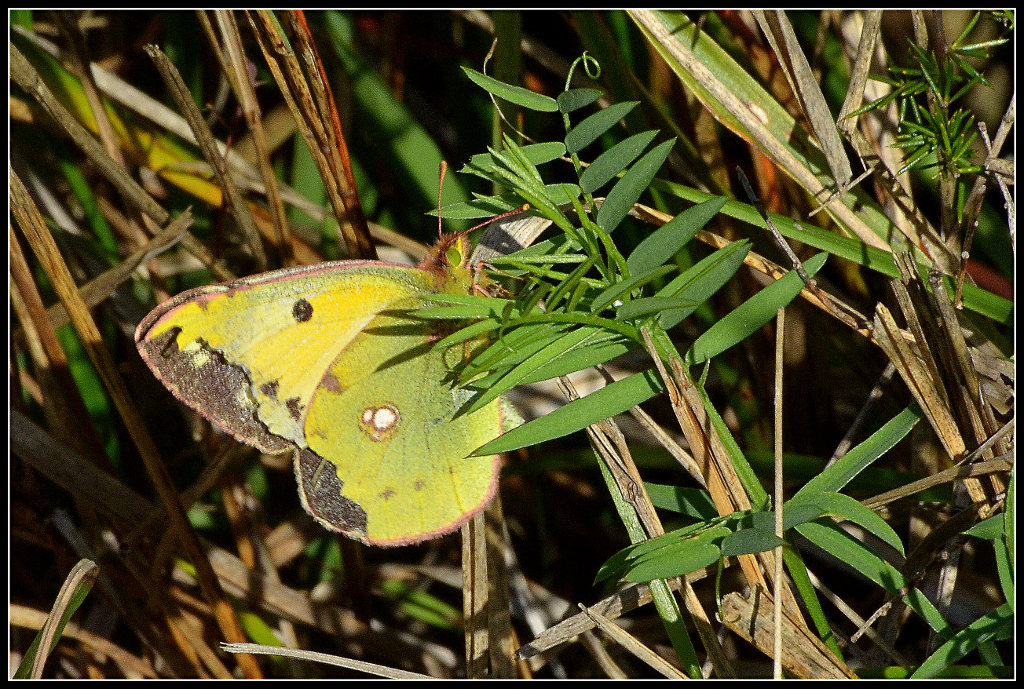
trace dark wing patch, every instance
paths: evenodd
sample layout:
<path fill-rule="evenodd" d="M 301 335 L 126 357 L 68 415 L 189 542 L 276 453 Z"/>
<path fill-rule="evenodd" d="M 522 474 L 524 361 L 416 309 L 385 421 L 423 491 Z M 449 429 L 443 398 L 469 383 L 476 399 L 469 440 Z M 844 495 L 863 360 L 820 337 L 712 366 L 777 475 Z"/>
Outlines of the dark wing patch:
<path fill-rule="evenodd" d="M 295 470 L 300 489 L 300 495 L 305 508 L 316 520 L 329 529 L 342 532 L 349 536 L 366 542 L 367 519 L 365 510 L 357 503 L 342 495 L 343 482 L 338 478 L 335 466 L 307 448 L 297 451 L 295 461 Z"/>
<path fill-rule="evenodd" d="M 244 368 L 230 364 L 219 352 L 203 346 L 195 350 L 181 351 L 177 345 L 177 329 L 171 329 L 155 338 L 137 343 L 164 384 L 181 400 L 239 440 L 247 443 L 268 454 L 280 454 L 294 447 L 292 443 L 269 432 L 257 416 L 257 408 L 252 392 L 252 383 Z"/>

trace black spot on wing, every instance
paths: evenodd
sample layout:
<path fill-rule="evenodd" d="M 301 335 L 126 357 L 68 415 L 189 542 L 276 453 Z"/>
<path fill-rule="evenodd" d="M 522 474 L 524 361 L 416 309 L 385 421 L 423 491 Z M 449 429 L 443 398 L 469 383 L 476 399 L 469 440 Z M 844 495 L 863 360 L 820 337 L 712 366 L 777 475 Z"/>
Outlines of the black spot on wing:
<path fill-rule="evenodd" d="M 313 306 L 306 298 L 301 298 L 296 300 L 292 308 L 292 314 L 296 322 L 303 323 L 308 321 L 312 318 L 313 312 Z"/>

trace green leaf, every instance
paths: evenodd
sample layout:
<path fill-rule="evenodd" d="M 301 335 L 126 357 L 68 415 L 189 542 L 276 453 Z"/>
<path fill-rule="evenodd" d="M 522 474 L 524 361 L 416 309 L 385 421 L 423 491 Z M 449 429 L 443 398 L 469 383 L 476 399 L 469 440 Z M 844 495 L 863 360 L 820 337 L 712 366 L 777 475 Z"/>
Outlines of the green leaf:
<path fill-rule="evenodd" d="M 603 134 L 618 123 L 625 116 L 637 106 L 638 102 L 630 101 L 611 105 L 589 116 L 570 130 L 565 137 L 566 151 L 571 154 L 577 153 L 595 141 Z"/>
<path fill-rule="evenodd" d="M 682 302 L 680 306 L 665 306 L 658 317 L 658 324 L 664 329 L 669 330 L 687 317 L 724 285 L 738 270 L 750 249 L 750 244 L 746 239 L 730 244 L 703 259 L 676 278 L 658 292 L 655 298 L 673 298 Z"/>
<path fill-rule="evenodd" d="M 703 489 L 648 483 L 644 483 L 652 503 L 656 507 L 669 510 L 702 520 L 712 519 L 719 514 L 707 490 Z"/>
<path fill-rule="evenodd" d="M 890 277 L 898 277 L 899 273 L 889 253 L 868 245 L 862 241 L 804 223 L 799 223 L 785 216 L 770 214 L 783 236 L 848 260 Z M 1013 321 L 1014 302 L 994 294 L 975 285 L 965 284 L 963 288 L 963 302 L 969 309 L 1005 325 L 1011 325 Z M 714 197 L 709 193 L 659 179 L 652 182 L 652 189 L 664 192 L 685 200 L 700 202 Z M 753 206 L 730 200 L 721 211 L 726 215 L 756 226 L 763 226 L 763 222 Z M 955 286 L 953 276 L 944 276 L 951 295 Z M 888 222 L 879 212 L 879 222 Z"/>
<path fill-rule="evenodd" d="M 601 328 L 594 327 L 592 335 L 574 348 L 563 353 L 558 357 L 553 359 L 524 379 L 520 384 L 527 384 L 550 379 L 585 369 L 608 361 L 633 349 L 635 345 L 619 333 L 608 332 Z M 581 330 L 592 326 L 581 326 Z"/>
<path fill-rule="evenodd" d="M 565 436 L 583 429 L 592 424 L 624 412 L 663 391 L 665 386 L 655 371 L 645 371 L 614 382 L 580 399 L 570 402 L 548 414 L 509 431 L 478 449 L 472 454 L 476 456 L 506 452 Z"/>
<path fill-rule="evenodd" d="M 721 209 L 728 200 L 724 197 L 720 197 L 692 207 L 680 213 L 648 236 L 636 247 L 627 259 L 627 265 L 631 274 L 646 271 L 670 261 L 680 249 L 696 235 Z"/>
<path fill-rule="evenodd" d="M 647 283 L 675 271 L 675 266 L 659 266 L 643 272 L 634 273 L 628 278 L 610 286 L 594 297 L 591 307 L 591 313 L 599 313 L 618 299 Z"/>
<path fill-rule="evenodd" d="M 602 97 L 603 92 L 597 89 L 581 88 L 573 88 L 560 93 L 556 99 L 560 112 L 567 114 L 592 104 Z"/>
<path fill-rule="evenodd" d="M 424 294 L 423 301 L 447 304 L 449 306 L 425 307 L 408 311 L 408 315 L 414 318 L 455 320 L 462 319 L 484 319 L 492 317 L 500 317 L 506 308 L 515 306 L 516 302 L 508 299 L 503 299 L 474 295 L 465 295 L 444 293 Z M 388 313 L 397 315 L 402 313 L 396 310 Z"/>
<path fill-rule="evenodd" d="M 720 547 L 722 556 L 734 556 L 767 551 L 784 544 L 784 540 L 776 536 L 774 532 L 760 528 L 752 527 L 737 530 L 723 538 Z"/>
<path fill-rule="evenodd" d="M 854 538 L 841 528 L 827 520 L 819 520 L 798 525 L 795 529 L 814 544 L 881 587 L 891 595 L 899 595 L 900 590 L 910 584 L 900 571 L 880 557 L 864 544 Z"/>
<path fill-rule="evenodd" d="M 738 522 L 737 516 L 719 517 L 670 532 L 658 537 L 636 543 L 623 549 L 608 559 L 597 572 L 596 581 L 612 578 L 637 582 L 683 575 L 716 562 L 720 557 L 720 551 L 716 542 L 731 534 L 731 529 L 725 524 Z"/>
<path fill-rule="evenodd" d="M 446 220 L 473 220 L 483 218 L 489 218 L 510 211 L 520 204 L 518 195 L 509 193 L 495 196 L 481 196 L 469 201 L 446 205 L 440 209 L 440 215 Z M 438 211 L 431 211 L 427 214 L 435 215 Z"/>
<path fill-rule="evenodd" d="M 521 87 L 505 83 L 467 67 L 461 67 L 468 78 L 482 88 L 497 97 L 530 110 L 545 112 L 558 112 L 558 104 L 554 99 Z"/>
<path fill-rule="evenodd" d="M 994 540 L 1002 536 L 1005 528 L 1004 519 L 1004 514 L 997 514 L 982 521 L 964 532 L 967 535 L 973 536 L 985 540 Z"/>
<path fill-rule="evenodd" d="M 616 309 L 616 320 L 628 321 L 638 319 L 654 314 L 663 314 L 667 312 L 679 312 L 684 311 L 691 312 L 701 304 L 688 297 L 663 298 L 659 297 L 645 297 L 628 301 Z"/>
<path fill-rule="evenodd" d="M 582 283 L 584 277 L 591 269 L 595 262 L 593 256 L 588 256 L 586 260 L 578 266 L 570 273 L 558 282 L 546 300 L 547 307 L 549 311 L 558 310 L 565 310 L 561 304 L 562 300 L 573 295 Z"/>
<path fill-rule="evenodd" d="M 910 678 L 921 679 L 933 677 L 946 668 L 955 663 L 985 642 L 1007 636 L 1013 630 L 1015 617 L 1014 607 L 1010 603 L 1006 603 L 995 610 L 983 616 L 955 634 L 943 644 L 917 668 Z"/>
<path fill-rule="evenodd" d="M 800 507 L 813 507 L 829 515 L 850 521 L 862 527 L 889 545 L 902 555 L 905 554 L 903 545 L 895 531 L 876 513 L 853 498 L 842 493 L 830 492 L 818 492 L 792 498 L 785 504 L 784 515 L 788 518 L 791 510 Z"/>
<path fill-rule="evenodd" d="M 921 418 L 920 410 L 915 404 L 908 407 L 865 440 L 853 448 L 837 461 L 809 481 L 793 496 L 792 500 L 799 498 L 813 501 L 818 494 L 838 492 L 865 468 L 883 455 L 905 437 Z"/>
<path fill-rule="evenodd" d="M 745 339 L 775 317 L 778 309 L 792 301 L 803 290 L 804 284 L 796 271 L 793 270 L 763 289 L 717 322 L 696 340 L 686 354 L 686 363 L 692 366 L 701 363 L 726 350 Z M 812 277 L 823 265 L 829 254 L 819 253 L 803 264 L 807 272 Z"/>
<path fill-rule="evenodd" d="M 492 331 L 500 328 L 501 324 L 497 318 L 487 318 L 471 324 L 449 335 L 438 342 L 436 346 L 441 347 L 448 347 L 480 337 Z"/>
<path fill-rule="evenodd" d="M 498 338 L 483 350 L 474 355 L 471 362 L 466 366 L 464 373 L 469 376 L 474 376 L 488 370 L 502 369 L 506 371 L 527 359 L 546 346 L 553 340 L 561 336 L 562 332 L 569 328 L 570 324 L 534 323 L 521 327 L 503 331 Z"/>
<path fill-rule="evenodd" d="M 542 369 L 565 354 L 577 348 L 581 343 L 594 334 L 595 328 L 580 327 L 564 334 L 556 330 L 547 337 L 539 340 L 531 345 L 532 352 L 497 381 L 491 384 L 485 393 L 480 395 L 466 411 L 471 412 L 479 409 L 505 392 L 527 381 L 536 381 L 536 372 Z"/>
<path fill-rule="evenodd" d="M 681 544 L 669 548 L 655 556 L 642 560 L 628 570 L 622 578 L 631 582 L 647 582 L 657 579 L 665 579 L 685 575 L 719 561 L 721 554 L 719 547 L 712 543 L 702 541 L 692 544 Z"/>
<path fill-rule="evenodd" d="M 558 264 L 581 264 L 591 259 L 579 253 L 567 254 L 548 254 L 533 256 L 524 255 L 520 251 L 515 254 L 506 256 L 496 256 L 488 259 L 486 263 L 497 266 L 516 266 Z"/>
<path fill-rule="evenodd" d="M 812 521 L 822 516 L 826 513 L 825 509 L 816 503 L 810 502 L 811 501 L 794 503 L 790 501 L 784 504 L 784 514 L 783 529 L 787 530 L 806 522 Z M 774 521 L 774 512 L 770 512 L 772 515 Z"/>
<path fill-rule="evenodd" d="M 598 210 L 596 218 L 597 224 L 606 232 L 611 233 L 621 222 L 646 190 L 668 156 L 675 143 L 675 139 L 670 139 L 657 146 L 646 154 L 630 168 L 628 172 L 615 184 Z"/>
<path fill-rule="evenodd" d="M 566 153 L 563 142 L 554 141 L 525 145 L 520 148 L 521 154 L 534 165 L 540 165 L 557 159 Z M 499 167 L 489 153 L 473 155 L 461 171 L 476 174 L 481 172 L 494 173 Z"/>
<path fill-rule="evenodd" d="M 580 176 L 580 186 L 586 194 L 593 193 L 628 167 L 657 136 L 657 130 L 649 130 L 631 136 L 615 145 L 597 157 L 583 172 Z"/>
<path fill-rule="evenodd" d="M 783 548 L 783 557 L 785 565 L 803 602 L 819 636 L 840 659 L 843 655 L 833 634 L 826 614 L 822 607 L 816 590 L 811 582 L 805 565 L 798 551 L 794 548 L 788 546 Z"/>

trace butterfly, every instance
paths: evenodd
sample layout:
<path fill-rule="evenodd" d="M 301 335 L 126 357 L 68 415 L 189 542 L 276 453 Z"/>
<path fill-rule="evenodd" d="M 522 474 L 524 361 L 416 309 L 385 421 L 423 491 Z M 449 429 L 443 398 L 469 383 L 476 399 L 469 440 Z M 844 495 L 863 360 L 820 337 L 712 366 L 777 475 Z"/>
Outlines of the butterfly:
<path fill-rule="evenodd" d="M 427 305 L 427 296 L 438 293 L 471 294 L 475 285 L 465 235 L 446 235 L 418 266 L 363 260 L 338 261 L 279 270 L 187 291 L 158 306 L 139 323 L 135 337 L 141 356 L 159 379 L 179 399 L 232 436 L 268 454 L 292 453 L 301 503 L 320 524 L 364 543 L 385 546 L 412 544 L 451 532 L 486 506 L 497 490 L 499 456 L 471 456 L 472 451 L 501 434 L 513 413 L 498 399 L 471 413 L 457 414 L 473 394 L 459 387 L 453 373 L 467 353 L 461 347 L 438 348 L 433 345 L 450 331 L 447 322 L 418 319 L 410 313 Z"/>

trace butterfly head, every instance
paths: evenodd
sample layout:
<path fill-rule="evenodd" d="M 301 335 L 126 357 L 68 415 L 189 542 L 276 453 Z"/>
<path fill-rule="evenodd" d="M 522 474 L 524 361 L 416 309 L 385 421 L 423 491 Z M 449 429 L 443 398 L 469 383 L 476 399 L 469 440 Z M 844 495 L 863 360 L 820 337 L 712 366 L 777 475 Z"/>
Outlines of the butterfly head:
<path fill-rule="evenodd" d="M 438 242 L 420 262 L 417 267 L 433 275 L 438 288 L 446 291 L 445 286 L 450 283 L 463 284 L 472 273 L 470 266 L 471 245 L 465 233 L 443 234 Z"/>

